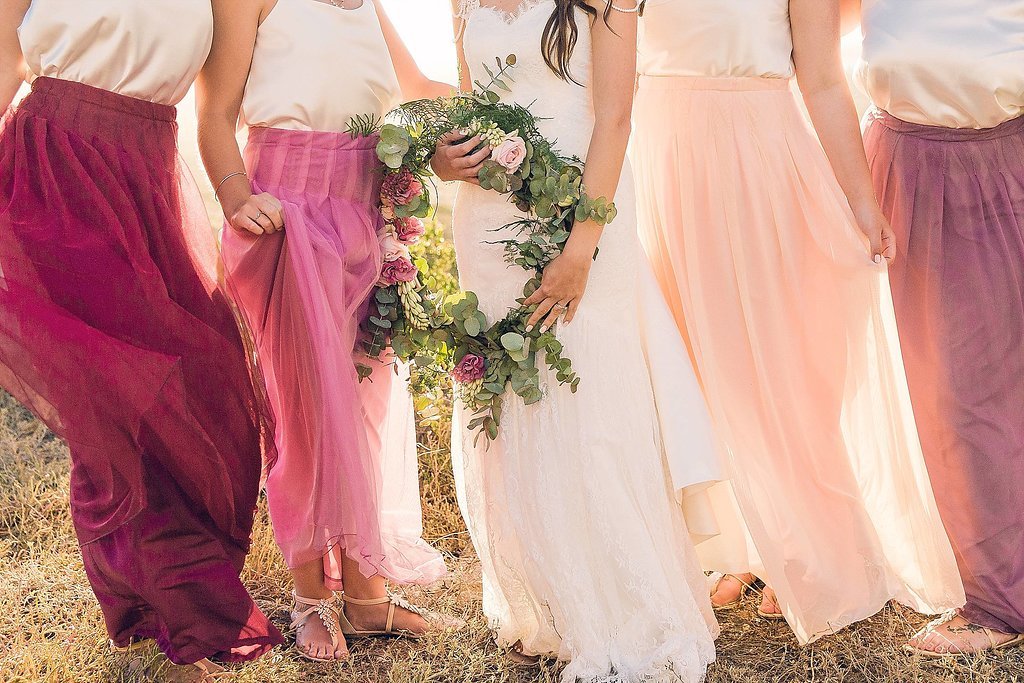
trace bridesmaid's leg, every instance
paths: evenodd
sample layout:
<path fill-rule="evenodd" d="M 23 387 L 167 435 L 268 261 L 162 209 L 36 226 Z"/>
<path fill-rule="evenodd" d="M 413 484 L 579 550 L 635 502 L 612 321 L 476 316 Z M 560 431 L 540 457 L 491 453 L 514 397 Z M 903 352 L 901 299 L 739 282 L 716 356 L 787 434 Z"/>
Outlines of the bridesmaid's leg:
<path fill-rule="evenodd" d="M 345 597 L 363 601 L 381 600 L 388 597 L 385 579 L 378 575 L 366 578 L 360 570 L 358 563 L 345 555 L 342 561 L 342 569 Z M 360 631 L 385 631 L 390 606 L 388 602 L 370 605 L 361 605 L 346 601 L 344 609 L 346 616 L 354 628 Z M 424 634 L 430 629 L 429 624 L 420 614 L 396 605 L 393 621 L 393 629 L 414 634 Z"/>
<path fill-rule="evenodd" d="M 322 620 L 315 613 L 296 626 L 296 645 L 302 652 L 316 659 L 329 659 L 333 654 L 334 659 L 346 659 L 349 654 L 347 645 L 338 625 L 338 647 L 334 648 L 331 634 Z M 318 559 L 293 569 L 292 573 L 296 595 L 309 600 L 331 600 L 335 594 L 325 584 L 323 561 Z M 294 608 L 295 612 L 304 612 L 309 606 L 296 603 Z"/>

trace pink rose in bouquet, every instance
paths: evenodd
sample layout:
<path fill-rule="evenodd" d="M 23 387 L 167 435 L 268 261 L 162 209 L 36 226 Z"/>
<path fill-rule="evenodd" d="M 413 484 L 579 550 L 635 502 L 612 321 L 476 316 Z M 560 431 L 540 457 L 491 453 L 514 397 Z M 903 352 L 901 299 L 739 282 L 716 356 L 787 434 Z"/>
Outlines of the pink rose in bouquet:
<path fill-rule="evenodd" d="M 455 381 L 464 384 L 468 384 L 483 379 L 486 372 L 486 363 L 485 359 L 477 355 L 467 353 L 457 365 L 452 370 L 450 374 Z"/>
<path fill-rule="evenodd" d="M 377 284 L 378 287 L 388 287 L 403 283 L 413 282 L 416 278 L 418 274 L 418 270 L 408 257 L 401 257 L 390 261 L 386 261 L 382 268 L 380 278 Z"/>
<path fill-rule="evenodd" d="M 491 159 L 499 164 L 506 169 L 509 173 L 513 173 L 519 170 L 526 158 L 527 150 L 525 141 L 520 136 L 510 136 L 492 150 Z"/>
<path fill-rule="evenodd" d="M 383 261 L 388 262 L 403 259 L 410 260 L 410 254 L 407 246 L 400 241 L 396 236 L 389 231 L 380 240 L 380 244 L 383 256 Z"/>
<path fill-rule="evenodd" d="M 397 219 L 394 224 L 394 229 L 397 239 L 404 244 L 409 245 L 415 244 L 425 232 L 424 225 L 420 219 L 415 217 L 406 217 Z"/>
<path fill-rule="evenodd" d="M 404 168 L 397 172 L 388 174 L 384 178 L 381 191 L 382 200 L 385 205 L 389 203 L 395 206 L 405 206 L 422 193 L 423 185 L 408 169 Z"/>

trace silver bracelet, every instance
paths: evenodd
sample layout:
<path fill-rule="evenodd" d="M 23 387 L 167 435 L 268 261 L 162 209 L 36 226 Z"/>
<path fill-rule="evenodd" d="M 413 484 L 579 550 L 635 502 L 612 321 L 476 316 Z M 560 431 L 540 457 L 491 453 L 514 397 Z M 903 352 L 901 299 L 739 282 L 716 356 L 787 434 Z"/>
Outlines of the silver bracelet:
<path fill-rule="evenodd" d="M 234 172 L 227 175 L 223 178 L 217 186 L 215 190 L 215 197 L 219 203 L 219 193 L 224 184 L 230 179 L 237 176 L 243 176 L 247 177 L 247 173 L 243 171 Z"/>

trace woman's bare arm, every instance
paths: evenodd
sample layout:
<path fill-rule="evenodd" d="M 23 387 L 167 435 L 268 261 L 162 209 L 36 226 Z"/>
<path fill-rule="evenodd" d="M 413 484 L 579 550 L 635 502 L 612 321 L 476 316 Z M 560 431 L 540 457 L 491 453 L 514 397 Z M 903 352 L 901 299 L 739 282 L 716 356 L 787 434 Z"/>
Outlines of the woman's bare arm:
<path fill-rule="evenodd" d="M 483 164 L 490 156 L 490 148 L 481 145 L 481 139 L 477 136 L 464 140 L 465 135 L 454 131 L 442 137 L 438 143 L 431 164 L 434 173 L 443 181 L 461 181 L 479 185 L 478 175 Z M 460 91 L 467 92 L 472 89 L 472 80 L 464 50 L 464 36 L 467 20 L 458 16 L 460 0 L 451 0 L 453 24 L 460 81 Z"/>
<path fill-rule="evenodd" d="M 842 60 L 840 41 L 840 0 L 790 0 L 790 10 L 794 42 L 794 56 L 799 85 L 812 122 L 833 169 L 862 230 L 869 239 L 873 256 L 892 257 L 894 246 L 889 226 L 882 215 L 875 196 L 860 130 L 857 112 L 847 81 Z"/>
<path fill-rule="evenodd" d="M 855 30 L 860 25 L 861 19 L 861 14 L 862 0 L 841 0 L 841 32 L 843 36 Z"/>
<path fill-rule="evenodd" d="M 215 188 L 225 216 L 231 227 L 258 235 L 279 230 L 283 225 L 280 203 L 270 195 L 253 195 L 235 135 L 238 118 L 252 60 L 259 24 L 274 6 L 274 0 L 213 0 L 215 31 L 211 53 L 196 82 L 199 148 L 207 172 Z"/>
<path fill-rule="evenodd" d="M 30 5 L 30 0 L 0 0 L 0 112 L 5 111 L 10 105 L 27 76 L 27 70 L 18 35 L 18 30 Z"/>
<path fill-rule="evenodd" d="M 426 99 L 451 96 L 455 90 L 455 86 L 449 84 L 431 80 L 424 75 L 379 1 L 374 3 L 402 91 L 406 100 Z"/>
<path fill-rule="evenodd" d="M 605 0 L 587 0 L 600 16 L 592 24 L 593 73 L 593 99 L 595 103 L 595 124 L 587 156 L 583 178 L 585 190 L 590 197 L 614 199 L 621 175 L 631 130 L 631 119 L 636 78 L 637 40 L 638 22 L 636 13 L 612 10 L 607 23 L 600 17 L 606 8 Z M 572 320 L 583 298 L 593 258 L 604 228 L 590 220 L 575 225 L 563 252 L 545 269 L 541 287 L 527 301 L 528 305 L 539 304 L 528 324 L 532 326 L 539 323 L 547 330 L 564 310 L 566 324 Z M 636 7 L 636 0 L 616 0 L 616 7 Z"/>

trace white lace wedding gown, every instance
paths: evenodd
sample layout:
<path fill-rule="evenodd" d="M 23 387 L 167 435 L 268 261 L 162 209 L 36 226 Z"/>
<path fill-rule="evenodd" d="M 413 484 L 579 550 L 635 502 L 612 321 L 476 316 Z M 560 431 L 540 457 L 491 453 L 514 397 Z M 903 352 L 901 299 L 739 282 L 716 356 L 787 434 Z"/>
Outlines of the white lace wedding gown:
<path fill-rule="evenodd" d="M 637 237 L 632 176 L 626 168 L 616 198 L 620 217 L 606 228 L 577 319 L 557 332 L 582 381 L 574 395 L 543 368 L 544 400 L 526 408 L 515 395 L 506 399 L 499 438 L 488 446 L 466 430 L 467 415 L 457 406 L 452 447 L 459 501 L 484 571 L 484 610 L 502 645 L 521 643 L 525 653 L 555 655 L 568 662 L 562 680 L 610 683 L 700 682 L 715 656 L 713 640 L 719 631 L 676 492 L 693 493 L 718 476 L 707 413 L 684 346 L 655 286 Z M 529 0 L 512 16 L 470 0 L 463 2 L 465 55 L 473 78 L 488 82 L 482 65 L 514 53 L 518 60 L 506 99 L 528 106 L 541 120 L 542 132 L 565 153 L 585 158 L 595 121 L 591 93 L 591 44 L 588 19 L 579 14 L 580 37 L 572 61 L 572 74 L 584 87 L 561 81 L 545 65 L 540 50 L 542 30 L 554 6 L 552 0 Z M 489 323 L 501 318 L 522 294 L 527 272 L 505 263 L 498 229 L 519 217 L 515 208 L 498 194 L 463 184 L 455 206 L 454 231 L 461 285 L 477 293 Z"/>

